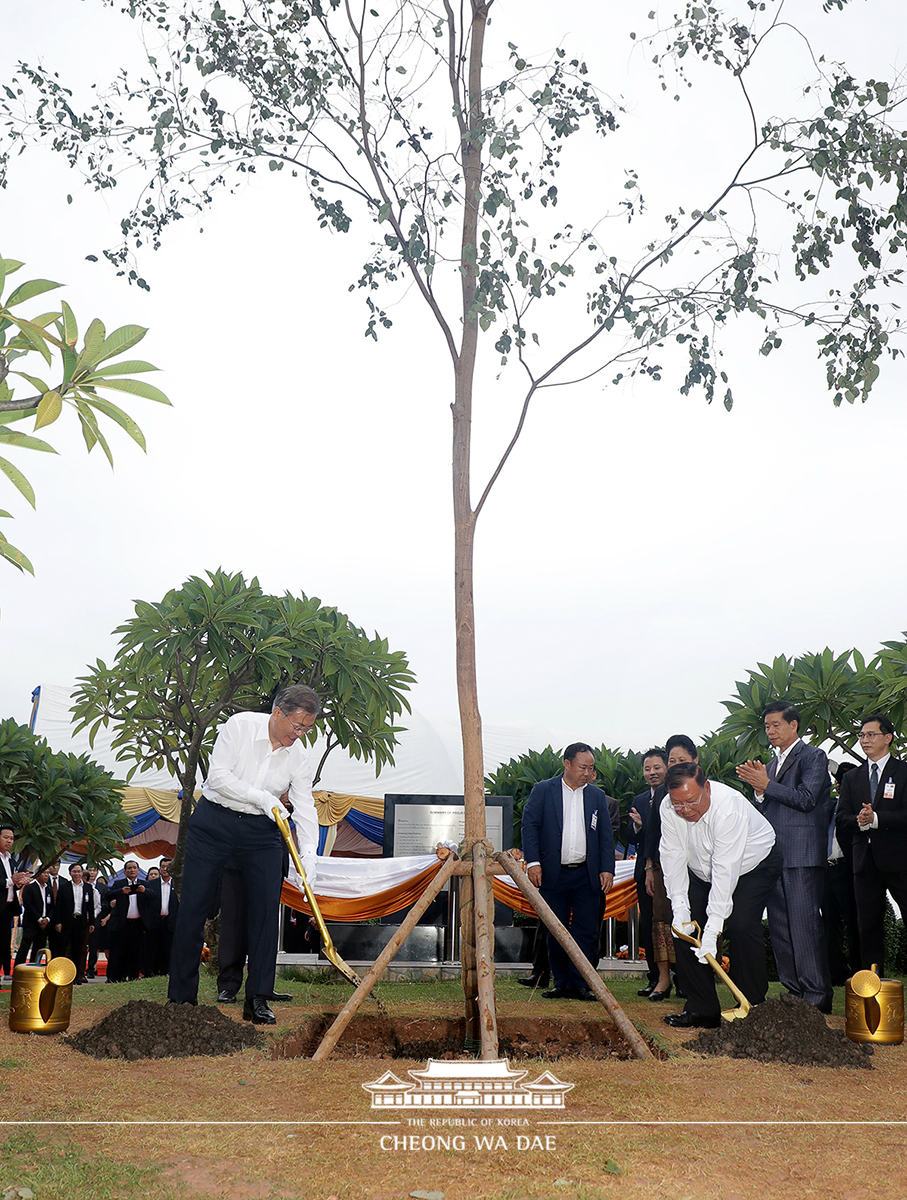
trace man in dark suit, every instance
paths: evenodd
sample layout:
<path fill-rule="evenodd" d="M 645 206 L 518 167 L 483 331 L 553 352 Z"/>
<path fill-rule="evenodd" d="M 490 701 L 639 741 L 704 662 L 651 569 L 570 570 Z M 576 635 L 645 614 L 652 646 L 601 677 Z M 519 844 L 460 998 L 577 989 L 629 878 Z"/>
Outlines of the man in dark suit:
<path fill-rule="evenodd" d="M 139 867 L 136 860 L 128 860 L 124 865 L 124 878 L 115 880 L 108 889 L 107 899 L 111 909 L 111 956 L 107 976 L 108 982 L 139 979 L 143 965 L 144 937 L 145 927 L 139 907 L 139 898 L 145 893 L 145 885 L 139 878 Z"/>
<path fill-rule="evenodd" d="M 144 961 L 143 976 L 169 975 L 170 955 L 179 906 L 179 899 L 169 871 L 172 859 L 162 858 L 160 864 L 160 878 L 146 880 L 144 893 L 140 894 L 138 902 L 145 928 Z"/>
<path fill-rule="evenodd" d="M 68 949 L 69 929 L 65 928 L 62 919 L 58 919 L 56 911 L 61 889 L 66 882 L 64 878 L 60 877 L 60 863 L 56 861 L 48 867 L 48 886 L 52 902 L 51 920 L 48 930 L 48 947 L 51 957 L 66 956 Z"/>
<path fill-rule="evenodd" d="M 38 952 L 47 946 L 47 932 L 53 907 L 52 895 L 47 885 L 49 876 L 47 870 L 43 870 L 36 879 L 25 886 L 21 892 L 22 906 L 22 937 L 15 961 L 17 966 L 28 961 L 30 954 L 33 961 L 37 956 Z"/>
<path fill-rule="evenodd" d="M 104 926 L 109 922 L 110 910 L 106 904 L 107 881 L 101 877 L 97 868 L 84 867 L 84 873 L 88 881 L 95 890 L 97 897 L 98 910 L 93 930 L 89 937 L 86 973 L 87 978 L 96 978 L 97 964 L 99 950 L 107 948 L 108 940 Z"/>
<path fill-rule="evenodd" d="M 68 932 L 68 948 L 65 954 L 75 963 L 77 970 L 75 984 L 85 983 L 86 962 L 89 937 L 94 928 L 99 902 L 97 894 L 85 877 L 83 867 L 79 864 L 74 864 L 69 867 L 70 881 L 65 887 L 61 884 L 56 913 L 64 918 Z"/>
<path fill-rule="evenodd" d="M 56 892 L 49 935 L 50 950 L 53 957 L 69 957 L 74 908 L 72 886 L 71 881 L 59 874 L 55 880 Z"/>
<path fill-rule="evenodd" d="M 873 714 L 862 721 L 860 741 L 868 760 L 864 765 L 847 773 L 841 780 L 837 824 L 843 835 L 852 837 L 853 866 L 862 967 L 866 970 L 876 964 L 880 975 L 884 975 L 884 919 L 886 891 L 890 891 L 904 918 L 907 908 L 907 763 L 891 756 L 894 727 L 885 715 Z"/>
<path fill-rule="evenodd" d="M 643 775 L 649 787 L 634 798 L 629 814 L 631 825 L 627 839 L 636 843 L 637 851 L 634 869 L 639 915 L 639 943 L 645 954 L 647 969 L 647 983 L 637 994 L 648 997 L 656 988 L 659 980 L 659 971 L 654 958 L 653 931 L 653 901 L 646 888 L 646 834 L 652 814 L 653 797 L 664 782 L 667 769 L 667 754 L 662 748 L 655 747 L 646 752 L 643 759 Z"/>
<path fill-rule="evenodd" d="M 820 910 L 832 812 L 827 755 L 799 739 L 800 712 L 786 701 L 774 701 L 762 712 L 768 739 L 779 755 L 766 768 L 761 762 L 747 761 L 736 768 L 737 777 L 754 788 L 756 803 L 773 828 L 783 859 L 783 870 L 767 901 L 769 930 L 780 982 L 794 995 L 815 1005 L 823 1012 L 831 1012 L 833 993 L 826 950 L 824 928 Z"/>
<path fill-rule="evenodd" d="M 525 804 L 522 821 L 522 843 L 529 879 L 570 932 L 587 959 L 593 964 L 597 961 L 599 896 L 609 891 L 613 883 L 615 859 L 614 844 L 605 793 L 590 784 L 596 773 L 592 748 L 584 743 L 573 743 L 565 751 L 563 775 L 536 784 Z M 556 939 L 549 933 L 548 945 L 554 988 L 542 994 L 547 998 L 593 999 L 593 994 Z"/>
<path fill-rule="evenodd" d="M 534 988 L 538 987 L 547 988 L 550 981 L 550 969 L 547 930 L 543 922 L 538 920 L 533 946 L 532 973 L 518 981 L 521 985 Z M 621 821 L 619 803 L 616 798 L 606 795 L 609 818 L 611 824 L 613 843 L 617 845 Z M 599 899 L 599 919 L 598 923 L 600 943 L 598 952 L 593 962 L 593 966 L 605 953 L 604 947 L 605 933 L 604 914 L 608 896 L 603 892 Z"/>
<path fill-rule="evenodd" d="M 19 916 L 21 909 L 16 890 L 30 881 L 30 872 L 16 871 L 12 857 L 12 850 L 15 838 L 15 832 L 12 826 L 4 824 L 0 826 L 0 976 L 11 974 L 12 949 L 11 945 L 13 921 Z"/>

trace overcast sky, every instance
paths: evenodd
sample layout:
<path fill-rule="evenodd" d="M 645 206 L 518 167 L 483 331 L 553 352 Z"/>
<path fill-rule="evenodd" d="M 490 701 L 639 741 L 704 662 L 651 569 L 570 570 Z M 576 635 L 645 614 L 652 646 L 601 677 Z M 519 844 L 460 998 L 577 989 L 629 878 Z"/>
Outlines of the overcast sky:
<path fill-rule="evenodd" d="M 131 615 L 135 598 L 155 600 L 190 575 L 220 566 L 258 576 L 265 589 L 315 594 L 407 653 L 419 680 L 413 703 L 429 717 L 454 717 L 453 546 L 450 494 L 450 368 L 442 342 L 411 294 L 392 297 L 394 326 L 376 345 L 365 338 L 362 293 L 348 291 L 364 258 L 365 220 L 346 238 L 318 230 L 302 186 L 265 171 L 232 197 L 223 194 L 199 226 L 186 221 L 139 261 L 152 292 L 132 288 L 86 257 L 113 243 L 130 178 L 113 194 L 95 194 L 43 149 L 15 163 L 0 201 L 0 252 L 28 264 L 18 277 L 59 279 L 77 316 L 151 327 L 138 353 L 163 369 L 153 380 L 173 399 L 172 410 L 133 398 L 125 406 L 146 431 L 148 454 L 112 432 L 116 471 L 61 423 L 47 431 L 62 457 L 21 453 L 15 459 L 37 488 L 36 514 L 6 485 L 0 503 L 15 514 L 3 532 L 34 561 L 35 579 L 0 565 L 0 712 L 25 721 L 36 684 L 69 684 L 95 659 L 113 657 L 112 628 Z M 610 384 L 613 371 L 536 400 L 520 443 L 479 522 L 476 571 L 480 704 L 488 724 L 530 722 L 561 743 L 576 738 L 639 750 L 681 729 L 698 738 L 719 725 L 735 680 L 776 654 L 858 646 L 866 655 L 907 627 L 902 536 L 905 366 L 887 364 L 868 404 L 834 410 L 812 341 L 800 335 L 769 361 L 759 357 L 756 324 L 728 337 L 726 362 L 737 396 L 733 412 L 679 393 L 680 373 L 668 370 L 662 382 Z M 513 40 L 536 56 L 561 43 L 583 50 L 606 91 L 627 101 L 626 136 L 585 166 L 587 206 L 634 167 L 650 190 L 654 222 L 666 207 L 709 200 L 727 147 L 744 136 L 745 116 L 718 74 L 674 104 L 625 31 L 643 27 L 653 1 L 498 2 L 494 46 Z M 101 81 L 134 53 L 134 23 L 91 0 L 4 5 L 1 76 L 18 56 Z M 786 12 L 809 23 L 815 49 L 852 57 L 856 71 L 891 81 L 905 66 L 901 0 L 854 0 L 844 12 L 822 16 L 820 0 L 797 0 Z M 477 388 L 477 478 L 505 443 L 517 393 L 509 376 L 499 385 L 492 355 Z M 804 41 L 790 34 L 761 88 L 781 113 L 813 73 Z M 636 245 L 636 234 L 614 220 L 608 233 L 619 247 Z M 803 304 L 829 285 L 822 281 L 794 297 Z M 552 324 L 552 345 L 571 331 Z"/>

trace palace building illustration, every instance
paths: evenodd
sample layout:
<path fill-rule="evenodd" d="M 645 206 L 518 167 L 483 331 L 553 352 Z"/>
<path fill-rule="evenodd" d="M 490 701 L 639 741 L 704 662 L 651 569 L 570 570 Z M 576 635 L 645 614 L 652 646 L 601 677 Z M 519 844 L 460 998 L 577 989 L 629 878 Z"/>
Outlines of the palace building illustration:
<path fill-rule="evenodd" d="M 528 1071 L 511 1069 L 507 1059 L 467 1062 L 429 1059 L 426 1069 L 407 1071 L 413 1082 L 402 1080 L 389 1071 L 373 1082 L 361 1085 L 371 1096 L 371 1108 L 432 1108 L 439 1107 L 470 1108 L 564 1108 L 565 1094 L 575 1085 L 562 1082 L 547 1070 L 530 1082 L 522 1082 Z"/>

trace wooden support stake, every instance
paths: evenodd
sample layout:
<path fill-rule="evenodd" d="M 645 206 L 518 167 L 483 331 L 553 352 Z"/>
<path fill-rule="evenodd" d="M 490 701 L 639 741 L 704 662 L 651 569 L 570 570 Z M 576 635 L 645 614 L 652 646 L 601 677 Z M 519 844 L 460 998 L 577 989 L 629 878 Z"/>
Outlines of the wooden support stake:
<path fill-rule="evenodd" d="M 601 978 L 582 952 L 569 932 L 529 880 L 522 868 L 507 852 L 501 851 L 494 856 L 507 870 L 512 880 L 529 901 L 541 919 L 564 949 L 598 999 L 602 1002 L 618 1028 L 630 1045 L 636 1058 L 654 1061 L 654 1056 L 649 1048 Z"/>
<path fill-rule="evenodd" d="M 326 1033 L 313 1057 L 313 1061 L 323 1061 L 329 1056 L 344 1031 L 383 973 L 404 940 L 410 934 L 429 905 L 453 873 L 456 861 L 452 855 L 442 866 L 421 897 L 414 905 L 398 929 L 364 977 L 360 985 L 343 1007 Z"/>
<path fill-rule="evenodd" d="M 495 1005 L 493 947 L 493 921 L 490 911 L 492 901 L 486 872 L 487 857 L 485 844 L 477 841 L 473 847 L 473 865 L 476 965 L 479 1008 L 481 1052 L 481 1060 L 494 1060 L 498 1058 L 498 1034 Z"/>

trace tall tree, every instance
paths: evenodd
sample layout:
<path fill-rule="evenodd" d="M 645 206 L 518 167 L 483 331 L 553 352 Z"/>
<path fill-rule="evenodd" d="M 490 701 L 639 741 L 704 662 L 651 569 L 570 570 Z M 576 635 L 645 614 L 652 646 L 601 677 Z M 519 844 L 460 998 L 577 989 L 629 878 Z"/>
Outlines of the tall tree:
<path fill-rule="evenodd" d="M 389 650 L 386 639 L 370 638 L 335 608 L 323 606 L 317 598 L 267 595 L 257 581 L 219 570 L 191 578 L 157 603 L 137 602 L 136 615 L 114 631 L 122 636 L 115 660 L 109 667 L 99 660 L 89 674 L 79 680 L 73 709 L 80 729 L 88 728 L 91 744 L 102 726 L 113 728 L 118 760 L 133 762 L 128 779 L 141 767 L 168 768 L 182 787 L 180 824 L 173 873 L 180 878 L 186 830 L 197 780 L 205 774 L 218 723 L 236 711 L 268 708 L 276 689 L 287 683 L 306 683 L 322 695 L 324 710 L 315 727 L 327 737 L 327 746 L 314 774 L 316 783 L 328 754 L 339 745 L 376 765 L 392 764 L 396 735 L 402 729 L 393 722 L 409 705 L 405 694 L 414 678 L 403 652 Z"/>
<path fill-rule="evenodd" d="M 535 64 L 517 48 L 520 20 L 501 8 L 502 35 L 490 57 L 503 63 L 486 79 L 486 37 L 495 0 L 398 0 L 375 7 L 372 0 L 251 0 L 206 4 L 190 0 L 131 0 L 128 13 L 149 28 L 155 48 L 142 79 L 121 78 L 84 110 L 53 73 L 38 65 L 22 67 L 3 101 L 14 147 L 45 136 L 100 189 L 116 183 L 125 160 L 141 169 L 145 190 L 121 223 L 126 241 L 106 254 L 125 273 L 133 245 L 158 245 L 167 224 L 207 205 L 218 191 L 260 167 L 289 172 L 307 188 L 319 225 L 347 233 L 363 215 L 375 229 L 358 284 L 365 294 L 369 337 L 391 325 L 385 294 L 412 285 L 431 315 L 450 364 L 457 686 L 463 741 L 467 841 L 484 840 L 482 741 L 476 672 L 473 552 L 477 520 L 523 428 L 529 407 L 540 391 L 603 371 L 660 379 L 678 351 L 685 357 L 681 388 L 732 404 L 732 388 L 719 360 L 721 334 L 734 317 L 751 322 L 762 354 L 773 354 L 793 325 L 812 328 L 835 404 L 866 398 L 892 345 L 895 318 L 882 307 L 882 290 L 899 281 L 907 219 L 902 134 L 892 123 L 904 91 L 881 80 L 862 81 L 816 56 L 799 111 L 778 118 L 758 79 L 763 62 L 788 30 L 780 2 L 686 5 L 683 12 L 644 40 L 662 85 L 693 60 L 715 69 L 724 109 L 740 118 L 736 132 L 713 150 L 725 160 L 721 183 L 686 183 L 701 194 L 693 206 L 671 208 L 655 235 L 632 152 L 596 197 L 597 211 L 588 219 L 582 165 L 619 136 L 621 111 L 591 80 L 583 58 L 559 47 L 549 63 Z M 485 480 L 472 481 L 471 441 L 480 334 L 491 331 L 499 362 L 516 362 L 526 387 L 513 433 Z M 572 339 L 544 335 L 548 300 L 573 294 L 580 300 L 569 312 Z M 815 281 L 835 263 L 836 274 L 798 304 L 789 280 Z M 581 173 L 572 177 L 579 218 L 560 220 L 572 163 Z M 632 227 L 617 254 L 606 218 L 620 214 Z M 767 214 L 788 219 L 786 252 L 765 229 Z"/>

